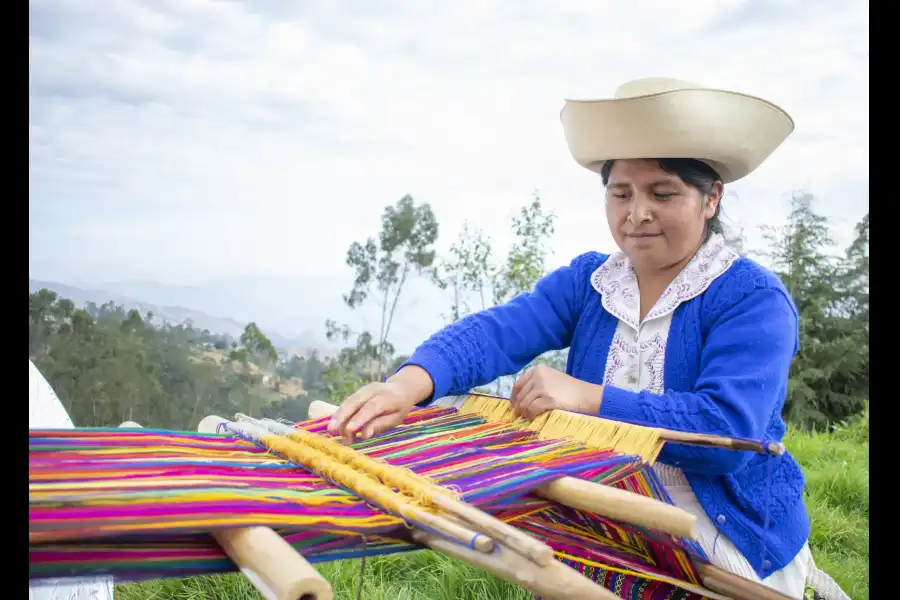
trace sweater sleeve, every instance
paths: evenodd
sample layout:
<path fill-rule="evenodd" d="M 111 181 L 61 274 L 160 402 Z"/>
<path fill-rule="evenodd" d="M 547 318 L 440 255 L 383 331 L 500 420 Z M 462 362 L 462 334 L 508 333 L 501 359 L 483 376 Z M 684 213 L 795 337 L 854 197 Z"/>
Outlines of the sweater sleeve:
<path fill-rule="evenodd" d="M 594 253 L 578 256 L 570 265 L 553 271 L 538 282 L 533 292 L 523 293 L 506 303 L 468 316 L 444 328 L 422 344 L 400 368 L 409 365 L 419 366 L 429 373 L 434 385 L 434 399 L 451 394 L 463 394 L 475 387 L 486 384 L 501 376 L 515 373 L 543 352 L 565 348 L 569 345 L 578 317 L 584 295 L 583 291 L 589 280 L 592 268 L 599 266 L 605 256 Z"/>
<path fill-rule="evenodd" d="M 611 386 L 604 389 L 600 416 L 615 420 L 633 421 L 685 431 L 764 440 L 772 414 L 781 408 L 786 395 L 789 369 L 798 344 L 798 317 L 793 304 L 784 291 L 774 286 L 752 291 L 722 313 L 711 328 L 701 353 L 699 374 L 693 392 L 670 391 L 660 396 L 646 392 L 633 392 Z M 730 473 L 738 470 L 752 458 L 751 452 L 704 448 L 679 444 L 667 444 L 664 460 L 683 469 L 709 475 Z"/>

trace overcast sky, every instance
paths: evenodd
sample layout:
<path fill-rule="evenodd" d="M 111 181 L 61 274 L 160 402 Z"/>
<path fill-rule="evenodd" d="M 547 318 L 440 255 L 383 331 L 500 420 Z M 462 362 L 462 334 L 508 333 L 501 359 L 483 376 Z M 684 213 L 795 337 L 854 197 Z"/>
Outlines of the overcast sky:
<path fill-rule="evenodd" d="M 349 243 L 376 233 L 381 210 L 407 193 L 434 206 L 441 225 L 442 247 L 449 244 L 466 218 L 488 230 L 500 246 L 508 241 L 506 218 L 537 190 L 558 216 L 552 264 L 560 264 L 587 250 L 614 251 L 605 221 L 600 178 L 574 164 L 565 146 L 558 114 L 566 97 L 607 97 L 625 80 L 650 76 L 669 76 L 763 96 L 787 109 L 798 129 L 759 171 L 733 187 L 724 210 L 754 238 L 756 226 L 783 218 L 789 193 L 803 186 L 819 196 L 821 211 L 833 219 L 842 246 L 868 207 L 868 3 L 861 0 L 692 0 L 675 4 L 669 1 L 527 0 L 394 1 L 30 0 L 30 276 L 74 283 L 146 278 L 171 283 L 198 283 L 222 277 L 251 274 L 352 279 L 343 259 Z"/>

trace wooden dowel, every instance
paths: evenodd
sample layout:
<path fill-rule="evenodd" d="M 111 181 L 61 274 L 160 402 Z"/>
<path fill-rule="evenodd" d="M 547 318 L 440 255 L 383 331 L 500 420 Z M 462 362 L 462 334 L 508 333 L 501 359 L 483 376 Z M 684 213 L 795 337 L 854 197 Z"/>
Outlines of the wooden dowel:
<path fill-rule="evenodd" d="M 528 558 L 540 566 L 545 566 L 554 562 L 554 554 L 552 549 L 546 544 L 484 512 L 463 502 L 457 500 L 449 496 L 435 494 L 432 500 L 436 506 L 456 516 L 482 531 L 496 540 L 514 549 L 520 554 Z"/>
<path fill-rule="evenodd" d="M 213 531 L 211 535 L 234 563 L 267 600 L 333 600 L 333 592 L 329 583 L 297 551 L 272 529 L 265 527 L 245 527 Z M 219 423 L 227 420 L 214 416 L 203 418 L 197 429 L 202 433 L 216 433 Z"/>
<path fill-rule="evenodd" d="M 748 580 L 708 563 L 696 561 L 694 566 L 704 586 L 715 592 L 728 596 L 736 600 L 796 600 L 760 583 Z"/>
<path fill-rule="evenodd" d="M 767 444 L 757 441 L 736 439 L 723 436 L 685 432 L 665 429 L 659 429 L 661 439 L 672 442 L 737 450 L 746 450 L 779 456 L 784 454 L 786 450 L 782 443 L 774 442 Z"/>
<path fill-rule="evenodd" d="M 311 402 L 308 408 L 308 419 L 313 420 L 332 415 L 338 408 L 337 406 L 320 400 L 316 400 Z"/>
<path fill-rule="evenodd" d="M 539 567 L 503 544 L 499 544 L 496 552 L 489 554 L 482 554 L 419 529 L 413 529 L 412 538 L 416 542 L 474 566 L 485 570 L 509 582 L 520 586 L 548 600 L 619 600 L 616 595 L 559 561 L 553 561 L 548 565 Z"/>
<path fill-rule="evenodd" d="M 569 507 L 601 515 L 616 520 L 653 529 L 684 538 L 696 539 L 695 523 L 697 517 L 682 509 L 663 502 L 621 489 L 571 477 L 563 477 L 536 489 L 539 495 Z"/>

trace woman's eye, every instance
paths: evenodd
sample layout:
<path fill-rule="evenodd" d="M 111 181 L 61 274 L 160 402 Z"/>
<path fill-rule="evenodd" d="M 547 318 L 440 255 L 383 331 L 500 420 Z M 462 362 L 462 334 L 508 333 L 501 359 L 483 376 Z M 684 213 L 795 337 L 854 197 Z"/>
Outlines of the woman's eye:
<path fill-rule="evenodd" d="M 629 198 L 629 194 L 616 193 L 618 194 L 612 194 L 613 198 L 620 200 L 625 200 Z"/>
<path fill-rule="evenodd" d="M 674 196 L 676 194 L 668 193 L 655 193 L 655 197 L 659 200 L 666 200 Z"/>

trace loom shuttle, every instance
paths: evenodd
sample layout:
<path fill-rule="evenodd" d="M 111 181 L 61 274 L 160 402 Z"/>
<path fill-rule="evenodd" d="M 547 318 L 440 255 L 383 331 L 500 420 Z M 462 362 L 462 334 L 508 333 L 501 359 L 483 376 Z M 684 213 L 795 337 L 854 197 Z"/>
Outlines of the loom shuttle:
<path fill-rule="evenodd" d="M 267 527 L 227 528 L 210 533 L 224 551 L 267 600 L 333 600 L 333 591 L 329 583 L 289 544 L 273 530 Z M 217 433 L 220 425 L 229 421 L 213 414 L 201 420 L 197 430 L 202 433 Z"/>

